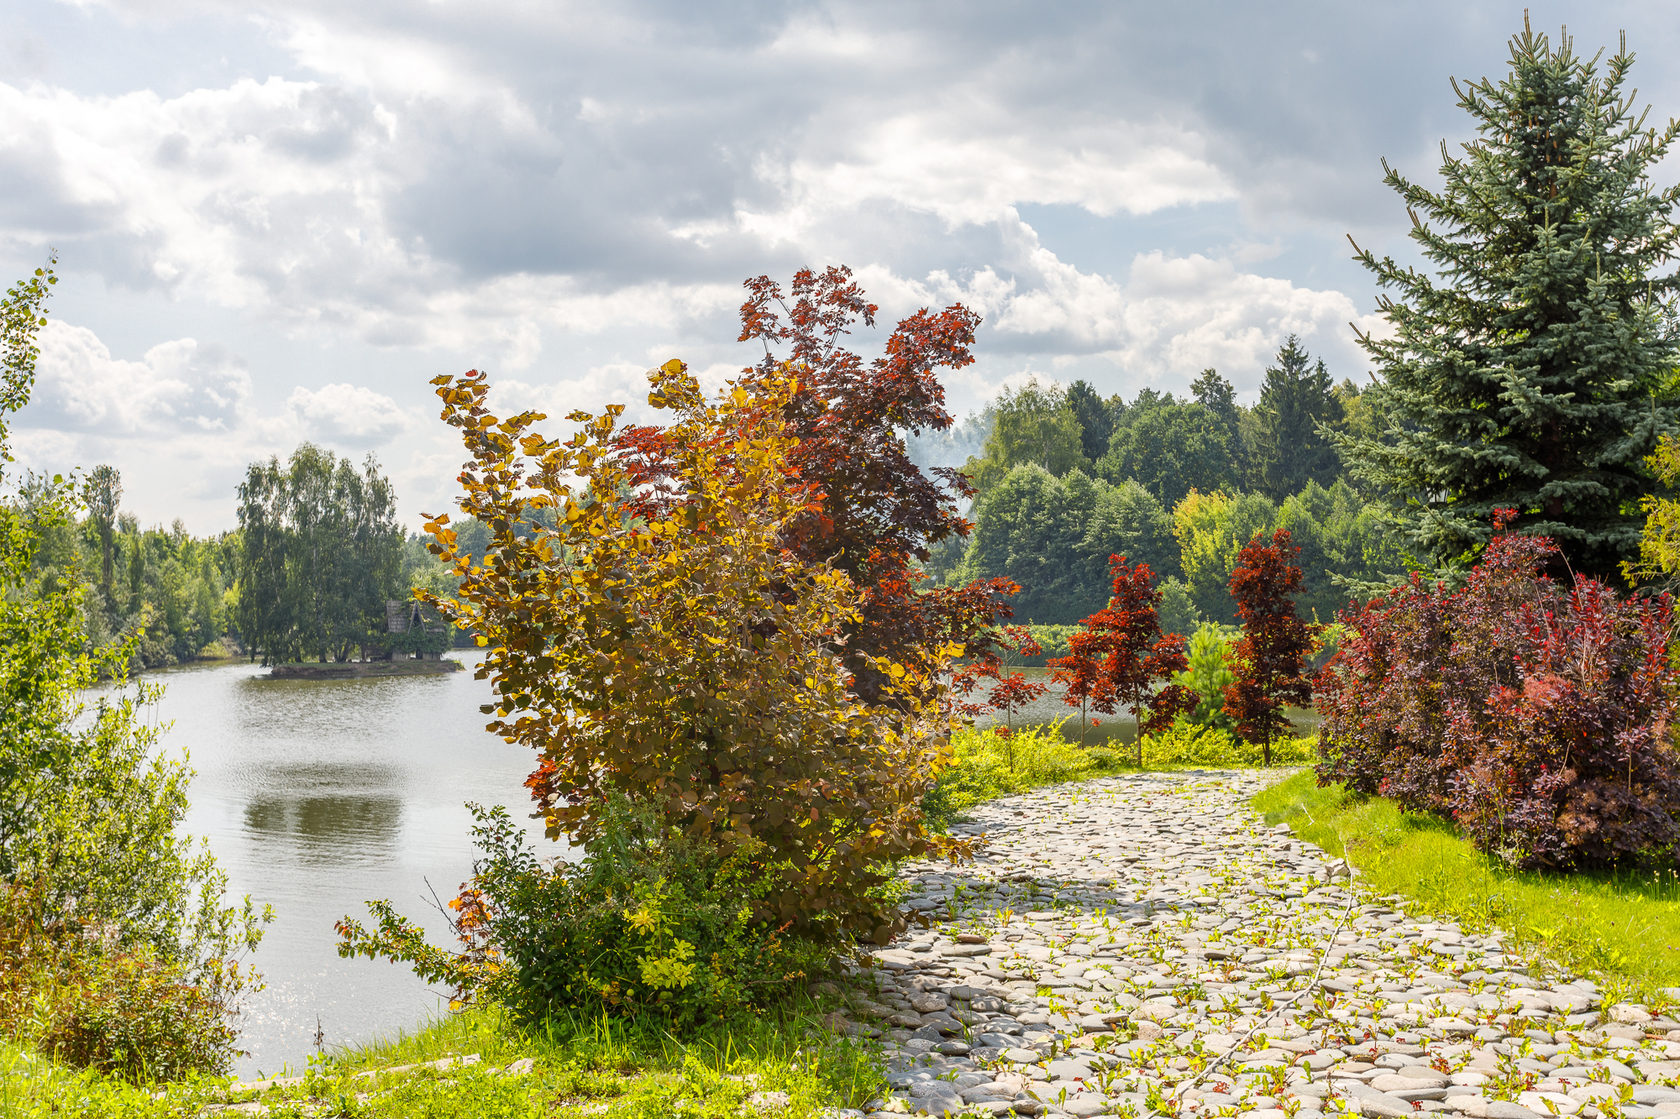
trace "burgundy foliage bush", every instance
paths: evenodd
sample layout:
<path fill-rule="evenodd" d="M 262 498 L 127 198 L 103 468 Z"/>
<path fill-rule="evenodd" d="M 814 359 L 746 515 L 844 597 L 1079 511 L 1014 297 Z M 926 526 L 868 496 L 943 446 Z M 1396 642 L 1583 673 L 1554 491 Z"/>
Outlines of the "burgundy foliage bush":
<path fill-rule="evenodd" d="M 1576 576 L 1566 585 L 1541 574 L 1560 554 L 1550 539 L 1500 534 L 1460 590 L 1448 590 L 1420 579 L 1340 618 L 1349 628 L 1338 653 L 1314 682 L 1321 715 L 1319 780 L 1394 798 L 1407 808 L 1451 817 L 1479 847 L 1519 866 L 1567 868 L 1658 858 L 1673 863 L 1680 847 L 1680 767 L 1671 733 L 1680 686 L 1666 653 L 1669 601 L 1626 598 L 1594 579 Z"/>

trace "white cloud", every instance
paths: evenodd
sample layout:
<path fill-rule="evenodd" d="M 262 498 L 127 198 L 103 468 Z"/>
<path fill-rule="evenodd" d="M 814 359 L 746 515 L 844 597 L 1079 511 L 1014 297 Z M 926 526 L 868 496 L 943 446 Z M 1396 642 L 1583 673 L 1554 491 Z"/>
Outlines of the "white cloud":
<path fill-rule="evenodd" d="M 1206 141 L 1196 133 L 1170 125 L 1103 118 L 1044 130 L 1041 121 L 999 104 L 967 99 L 942 111 L 899 115 L 852 133 L 845 151 L 832 157 L 799 156 L 780 175 L 795 206 L 786 216 L 753 216 L 748 221 L 786 236 L 799 228 L 802 212 L 854 208 L 879 200 L 934 213 L 952 225 L 992 223 L 1021 203 L 1078 205 L 1102 217 L 1118 213 L 1149 214 L 1165 208 L 1234 198 L 1235 192 L 1220 170 L 1205 158 Z"/>
<path fill-rule="evenodd" d="M 1358 316 L 1354 303 L 1344 292 L 1313 290 L 1284 279 L 1240 271 L 1232 262 L 1194 255 L 1177 259 L 1152 251 L 1134 258 L 1127 281 L 1126 336 L 1120 351 L 1121 360 L 1158 363 L 1158 367 L 1188 373 L 1210 366 L 1224 371 L 1241 391 L 1256 388 L 1260 373 L 1287 334 L 1298 334 L 1315 353 L 1330 344 L 1344 345 L 1348 322 Z"/>
<path fill-rule="evenodd" d="M 41 352 L 33 404 L 26 417 L 31 425 L 70 431 L 97 431 L 111 434 L 228 432 L 240 424 L 244 405 L 251 392 L 251 379 L 242 360 L 216 345 L 205 345 L 190 337 L 154 344 L 139 361 L 116 358 L 92 330 L 51 319 L 38 336 Z"/>
<path fill-rule="evenodd" d="M 294 389 L 287 402 L 304 431 L 322 433 L 329 439 L 361 446 L 377 444 L 398 434 L 413 422 L 413 418 L 405 413 L 392 398 L 368 388 L 344 383 L 332 383 L 314 391 L 300 386 Z"/>
<path fill-rule="evenodd" d="M 855 340 L 871 356 L 898 314 L 960 300 L 985 316 L 974 365 L 947 378 L 957 410 L 1027 376 L 1109 376 L 1108 392 L 1179 383 L 1210 364 L 1250 391 L 1283 335 L 1294 331 L 1341 376 L 1362 367 L 1345 323 L 1370 324 L 1368 286 L 1328 237 L 1380 218 L 1374 249 L 1404 248 L 1403 220 L 1375 170 L 1377 152 L 1426 167 L 1452 107 L 1443 76 L 1498 67 L 1503 31 L 1486 6 L 1322 11 L 1299 3 L 1224 12 L 1212 32 L 1193 8 L 1078 4 L 1031 11 L 978 4 L 963 16 L 844 0 L 818 6 L 339 4 L 321 0 L 257 0 L 234 15 L 204 0 L 93 0 L 77 11 L 74 38 L 26 5 L 17 31 L 46 52 L 0 85 L 0 253 L 31 266 L 55 243 L 78 291 L 77 328 L 51 327 L 38 401 L 14 429 L 19 445 L 93 461 L 150 442 L 163 505 L 196 487 L 226 494 L 242 462 L 313 436 L 387 449 L 404 493 L 430 503 L 449 480 L 431 467 L 453 457 L 413 376 L 487 367 L 504 397 L 563 412 L 642 399 L 642 371 L 676 354 L 714 384 L 753 358 L 732 327 L 744 277 L 847 262 L 882 310 L 882 330 Z M 1028 205 L 1057 207 L 1040 237 L 1020 216 Z M 1671 41 L 1636 24 L 1629 30 L 1649 58 Z M 115 358 L 95 335 L 139 340 Z M 1390 46 L 1378 55 L 1343 48 L 1376 37 Z M 298 369 L 332 370 L 298 388 Z"/>

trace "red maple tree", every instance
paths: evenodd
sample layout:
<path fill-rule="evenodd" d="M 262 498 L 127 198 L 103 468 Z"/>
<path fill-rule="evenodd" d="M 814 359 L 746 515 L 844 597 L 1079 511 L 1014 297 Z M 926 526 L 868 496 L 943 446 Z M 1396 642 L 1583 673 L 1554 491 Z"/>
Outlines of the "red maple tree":
<path fill-rule="evenodd" d="M 969 694 L 981 679 L 995 681 L 983 705 L 965 705 L 965 714 L 979 714 L 989 709 L 1004 711 L 1007 724 L 997 732 L 1002 735 L 1013 735 L 1013 711 L 1042 696 L 1048 689 L 1048 684 L 1029 680 L 1021 671 L 1012 671 L 1018 663 L 1016 658 L 1038 657 L 1044 650 L 1024 626 L 1011 625 L 1000 627 L 990 635 L 989 647 L 977 658 L 971 659 L 954 673 L 954 686 L 963 696 Z"/>
<path fill-rule="evenodd" d="M 1089 709 L 1094 703 L 1099 713 L 1113 712 L 1113 702 L 1102 673 L 1102 663 L 1106 655 L 1103 635 L 1083 626 L 1068 637 L 1069 652 L 1067 656 L 1050 659 L 1048 663 L 1052 670 L 1052 680 L 1065 686 L 1063 701 L 1070 706 L 1079 705 L 1081 725 L 1080 746 L 1084 747 L 1088 728 L 1097 722 L 1089 718 Z"/>
<path fill-rule="evenodd" d="M 1228 585 L 1236 602 L 1244 636 L 1235 644 L 1230 665 L 1236 680 L 1225 688 L 1224 711 L 1236 721 L 1238 734 L 1248 741 L 1261 743 L 1264 765 L 1271 765 L 1271 743 L 1289 723 L 1284 708 L 1287 703 L 1302 706 L 1311 702 L 1311 683 L 1303 673 L 1303 665 L 1311 651 L 1313 628 L 1297 615 L 1293 596 L 1302 589 L 1303 571 L 1291 561 L 1300 553 L 1288 530 L 1278 529 L 1267 544 L 1259 533 L 1242 549 Z"/>
<path fill-rule="evenodd" d="M 1137 727 L 1137 765 L 1143 766 L 1143 739 L 1195 707 L 1196 693 L 1182 685 L 1170 684 L 1157 688 L 1155 683 L 1187 669 L 1184 638 L 1177 634 L 1162 635 L 1156 610 L 1162 597 L 1148 563 L 1128 564 L 1124 555 L 1110 556 L 1111 596 L 1108 605 L 1080 623 L 1089 636 L 1084 655 L 1101 658 L 1087 700 L 1099 712 L 1110 713 L 1119 708 L 1131 711 Z"/>
<path fill-rule="evenodd" d="M 789 435 L 798 439 L 789 460 L 813 499 L 808 512 L 788 527 L 783 544 L 801 559 L 829 563 L 848 574 L 859 589 L 861 621 L 847 631 L 845 649 L 856 695 L 873 703 L 885 680 L 869 658 L 883 657 L 931 675 L 943 648 L 954 641 L 973 659 L 991 651 L 995 623 L 1012 615 L 1008 600 L 1020 587 L 1007 579 L 978 580 L 962 587 L 928 587 L 920 567 L 936 543 L 971 531 L 959 508 L 974 492 L 960 471 L 943 467 L 924 472 L 910 459 L 903 433 L 951 427 L 938 371 L 968 366 L 979 316 L 958 303 L 936 313 L 924 308 L 900 321 L 887 340 L 884 354 L 867 362 L 841 344 L 857 323 L 873 327 L 877 306 L 868 302 L 848 267 L 832 266 L 823 271 L 800 270 L 786 291 L 766 275 L 747 280 L 739 340 L 761 342 L 765 356 L 742 374 L 746 386 L 790 364 L 798 370 L 799 388 L 784 410 Z M 682 499 L 666 487 L 670 476 L 661 428 L 627 428 L 620 443 L 655 515 Z"/>

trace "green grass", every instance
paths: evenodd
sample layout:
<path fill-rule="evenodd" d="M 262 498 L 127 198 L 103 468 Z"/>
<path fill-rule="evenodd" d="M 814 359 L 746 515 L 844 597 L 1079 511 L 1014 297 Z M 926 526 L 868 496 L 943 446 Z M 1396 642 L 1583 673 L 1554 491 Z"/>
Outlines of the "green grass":
<path fill-rule="evenodd" d="M 229 1095 L 222 1080 L 143 1089 L 92 1074 L 69 1072 L 22 1050 L 0 1047 L 0 1115 L 22 1117 L 82 1115 L 104 1119 L 142 1119 L 195 1114 L 205 1103 L 259 1099 L 276 1119 L 318 1113 L 357 1119 L 529 1119 L 591 1115 L 617 1119 L 723 1119 L 753 1110 L 745 1101 L 755 1092 L 786 1093 L 786 1105 L 764 1110 L 765 1119 L 802 1119 L 830 1106 L 861 1106 L 885 1088 L 878 1051 L 871 1045 L 838 1037 L 822 1027 L 820 1007 L 804 1000 L 676 1037 L 655 1021 L 554 1020 L 535 1030 L 523 1029 L 494 1008 L 469 1010 L 390 1041 L 349 1050 L 310 1067 L 301 1085 Z M 394 1074 L 377 1071 L 476 1053 L 480 1064 L 442 1070 L 425 1068 Z M 535 1060 L 534 1071 L 519 1078 L 491 1073 L 526 1056 Z"/>
<path fill-rule="evenodd" d="M 1499 927 L 1519 947 L 1538 952 L 1565 969 L 1595 976 L 1606 988 L 1607 997 L 1673 1003 L 1661 989 L 1680 986 L 1680 883 L 1674 871 L 1558 874 L 1515 871 L 1479 852 L 1444 820 L 1403 812 L 1389 799 L 1349 795 L 1340 785 L 1319 788 L 1311 771 L 1292 776 L 1260 792 L 1251 802 L 1270 824 L 1288 822 L 1297 835 L 1347 859 L 1360 870 L 1362 882 L 1380 895 L 1395 894 L 1413 900 L 1415 907 L 1455 919 L 1473 929 Z"/>

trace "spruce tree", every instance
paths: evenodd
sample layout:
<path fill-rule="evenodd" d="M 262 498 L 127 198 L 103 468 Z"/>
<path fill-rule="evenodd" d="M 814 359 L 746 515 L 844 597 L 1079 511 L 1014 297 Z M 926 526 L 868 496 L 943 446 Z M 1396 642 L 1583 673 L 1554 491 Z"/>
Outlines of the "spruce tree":
<path fill-rule="evenodd" d="M 1383 379 L 1372 391 L 1384 423 L 1378 438 L 1342 437 L 1343 456 L 1392 513 L 1415 563 L 1457 568 L 1474 559 L 1491 536 L 1494 509 L 1515 508 L 1517 531 L 1554 537 L 1574 570 L 1611 577 L 1636 553 L 1643 519 L 1637 500 L 1655 485 L 1643 460 L 1680 418 L 1672 385 L 1676 356 L 1673 303 L 1677 277 L 1661 270 L 1675 256 L 1676 228 L 1671 219 L 1680 188 L 1654 189 L 1649 178 L 1680 130 L 1680 123 L 1649 129 L 1624 86 L 1633 57 L 1623 44 L 1607 63 L 1578 57 L 1566 33 L 1555 47 L 1525 27 L 1511 42 L 1509 70 L 1502 81 L 1453 86 L 1479 134 L 1455 156 L 1442 143 L 1441 190 L 1426 190 L 1383 162 L 1387 184 L 1404 199 L 1413 222 L 1410 235 L 1432 267 L 1428 272 L 1353 247 L 1384 290 L 1378 304 L 1391 326 L 1385 336 L 1359 335 Z"/>
<path fill-rule="evenodd" d="M 1092 464 L 1098 461 L 1106 451 L 1114 426 L 1114 417 L 1108 403 L 1084 380 L 1076 380 L 1067 388 L 1066 399 L 1079 425 L 1081 446 L 1087 460 Z"/>
<path fill-rule="evenodd" d="M 1267 369 L 1254 415 L 1254 444 L 1250 449 L 1250 467 L 1257 489 L 1279 502 L 1315 481 L 1324 486 L 1333 484 L 1342 467 L 1325 425 L 1340 425 L 1344 412 L 1322 358 L 1315 362 L 1292 333 L 1278 351 L 1275 364 Z"/>

